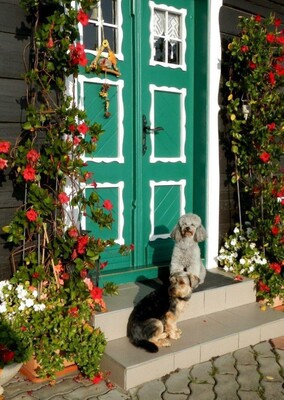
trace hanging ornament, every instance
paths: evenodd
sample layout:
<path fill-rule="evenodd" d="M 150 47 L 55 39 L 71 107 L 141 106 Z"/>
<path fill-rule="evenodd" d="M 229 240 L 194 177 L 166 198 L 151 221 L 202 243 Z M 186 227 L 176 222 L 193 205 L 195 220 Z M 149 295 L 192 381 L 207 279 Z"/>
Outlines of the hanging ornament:
<path fill-rule="evenodd" d="M 89 68 L 92 71 L 99 72 L 101 71 L 107 73 L 113 74 L 117 76 L 121 75 L 117 66 L 117 59 L 114 52 L 110 48 L 108 40 L 104 39 L 100 47 L 97 52 L 97 54 L 95 58 L 91 64 Z M 108 53 L 108 57 L 106 57 L 100 56 L 105 49 Z"/>
<path fill-rule="evenodd" d="M 111 113 L 109 111 L 110 101 L 108 97 L 108 90 L 109 92 L 110 85 L 109 85 L 105 83 L 102 86 L 101 90 L 98 95 L 104 99 L 105 110 L 104 115 L 105 118 L 109 118 L 111 115 Z"/>

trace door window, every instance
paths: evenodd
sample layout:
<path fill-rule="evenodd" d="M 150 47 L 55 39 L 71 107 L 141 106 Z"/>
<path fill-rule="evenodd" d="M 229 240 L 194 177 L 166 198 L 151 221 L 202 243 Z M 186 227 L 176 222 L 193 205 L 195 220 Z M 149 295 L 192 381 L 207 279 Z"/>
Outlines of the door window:
<path fill-rule="evenodd" d="M 151 32 L 151 56 L 150 65 L 154 65 L 158 64 L 174 68 L 179 67 L 185 70 L 185 39 L 186 35 L 185 22 L 186 10 L 182 9 L 179 10 L 175 8 L 162 5 L 157 5 L 150 0 L 151 16 L 150 28 Z"/>

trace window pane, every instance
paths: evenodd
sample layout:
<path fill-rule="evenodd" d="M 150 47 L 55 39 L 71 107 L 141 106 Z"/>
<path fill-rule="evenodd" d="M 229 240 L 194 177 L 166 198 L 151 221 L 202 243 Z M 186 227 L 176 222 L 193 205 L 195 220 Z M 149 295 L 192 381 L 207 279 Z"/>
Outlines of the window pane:
<path fill-rule="evenodd" d="M 112 24 L 116 24 L 116 0 L 103 0 L 101 1 L 102 13 L 102 17 L 105 23 Z"/>
<path fill-rule="evenodd" d="M 165 35 L 165 12 L 155 10 L 154 15 L 154 34 L 158 36 L 159 36 Z"/>
<path fill-rule="evenodd" d="M 92 50 L 96 50 L 99 46 L 100 45 L 98 42 L 98 27 L 91 23 L 88 24 L 90 25 L 88 25 L 83 28 L 83 32 L 84 44 L 86 47 L 86 49 Z"/>
<path fill-rule="evenodd" d="M 180 48 L 181 44 L 179 42 L 175 42 L 171 40 L 168 45 L 168 63 L 175 64 L 179 64 L 180 62 Z"/>
<path fill-rule="evenodd" d="M 169 13 L 168 16 L 168 36 L 171 38 L 180 39 L 180 18 L 178 15 Z"/>
<path fill-rule="evenodd" d="M 110 48 L 115 52 L 117 51 L 117 48 L 116 43 L 117 45 L 116 32 L 117 32 L 116 29 L 108 27 L 104 27 L 105 40 L 106 39 L 107 39 L 109 43 Z"/>
<path fill-rule="evenodd" d="M 154 60 L 157 61 L 161 62 L 165 62 L 165 40 L 162 38 L 155 38 L 154 46 L 155 50 Z"/>

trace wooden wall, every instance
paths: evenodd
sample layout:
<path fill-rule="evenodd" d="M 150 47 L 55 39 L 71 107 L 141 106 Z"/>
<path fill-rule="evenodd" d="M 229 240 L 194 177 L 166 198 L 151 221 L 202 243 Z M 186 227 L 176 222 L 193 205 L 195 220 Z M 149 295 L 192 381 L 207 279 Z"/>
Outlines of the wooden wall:
<path fill-rule="evenodd" d="M 284 0 L 275 0 L 271 1 L 267 0 L 223 0 L 223 6 L 220 10 L 219 19 L 221 39 L 223 47 L 227 46 L 228 41 L 234 36 L 238 34 L 238 26 L 239 16 L 261 15 L 263 17 L 269 16 L 271 13 L 275 14 L 277 18 L 280 18 L 284 24 Z M 219 238 L 221 243 L 223 236 L 234 226 L 235 221 L 238 221 L 238 210 L 236 200 L 236 192 L 235 187 L 227 183 L 227 175 L 226 170 L 229 162 L 225 156 L 221 144 L 220 147 L 220 215 L 219 219 L 220 229 L 220 233 Z M 222 92 L 221 90 L 223 82 L 222 75 L 220 83 L 220 90 L 219 103 L 222 110 Z M 220 133 L 225 129 L 220 114 L 219 123 Z"/>
<path fill-rule="evenodd" d="M 25 20 L 24 13 L 20 7 L 18 0 L 0 0 L 0 95 L 0 139 L 14 142 L 19 134 L 21 129 L 21 123 L 24 119 L 23 110 L 23 104 L 25 96 L 25 84 L 23 80 L 24 66 L 23 58 L 24 48 L 29 44 L 29 32 Z M 21 194 L 14 193 L 13 186 L 6 171 L 4 179 L 0 179 L 0 280 L 8 278 L 11 273 L 11 269 L 9 259 L 10 252 L 6 247 L 2 232 L 2 227 L 8 224 L 15 209 L 23 203 L 20 201 Z"/>

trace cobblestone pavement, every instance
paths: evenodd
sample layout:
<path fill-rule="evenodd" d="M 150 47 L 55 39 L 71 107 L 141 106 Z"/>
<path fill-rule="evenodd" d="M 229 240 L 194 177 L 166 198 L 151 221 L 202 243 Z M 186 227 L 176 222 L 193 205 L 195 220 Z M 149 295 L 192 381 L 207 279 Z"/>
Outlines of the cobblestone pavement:
<path fill-rule="evenodd" d="M 74 374 L 61 379 L 54 385 L 47 383 L 32 383 L 21 375 L 17 375 L 10 383 L 5 386 L 4 396 L 5 400 L 28 400 L 32 399 L 45 400 L 49 399 L 56 400 L 175 400 L 260 400 L 284 400 L 284 336 L 270 341 L 265 341 L 210 360 L 210 361 L 198 364 L 185 369 L 175 371 L 168 375 L 139 386 L 126 392 L 118 387 L 109 390 L 105 383 L 94 385 L 87 380 L 78 380 Z"/>

